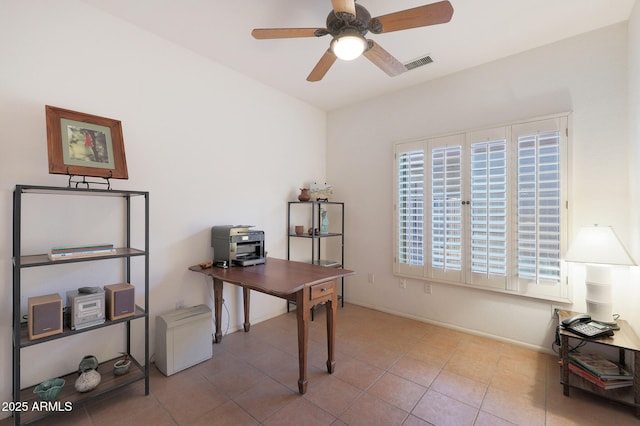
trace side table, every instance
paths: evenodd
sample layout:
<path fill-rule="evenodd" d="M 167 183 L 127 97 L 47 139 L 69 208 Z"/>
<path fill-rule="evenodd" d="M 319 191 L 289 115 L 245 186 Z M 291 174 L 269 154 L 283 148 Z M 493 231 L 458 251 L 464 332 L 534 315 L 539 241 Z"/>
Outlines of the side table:
<path fill-rule="evenodd" d="M 597 338 L 586 338 L 573 333 L 560 327 L 559 331 L 561 342 L 561 380 L 564 395 L 569 397 L 572 386 L 601 396 L 605 398 L 635 407 L 636 416 L 640 418 L 640 340 L 628 323 L 622 319 L 617 321 L 620 330 L 616 330 L 614 336 Z M 624 388 L 605 390 L 569 371 L 569 338 L 612 347 L 618 349 L 618 363 L 628 368 L 625 359 L 627 351 L 631 352 L 633 357 L 633 386 Z M 575 314 L 575 312 L 558 310 L 558 322 Z"/>

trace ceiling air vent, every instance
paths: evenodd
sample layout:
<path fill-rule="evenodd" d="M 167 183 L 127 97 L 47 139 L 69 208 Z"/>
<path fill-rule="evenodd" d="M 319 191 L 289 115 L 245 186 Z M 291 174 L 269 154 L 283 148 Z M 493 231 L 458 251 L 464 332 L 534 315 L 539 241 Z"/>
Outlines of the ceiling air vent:
<path fill-rule="evenodd" d="M 431 56 L 427 55 L 425 55 L 425 56 L 417 58 L 417 59 L 410 61 L 404 64 L 408 71 L 431 63 L 434 62 Z"/>

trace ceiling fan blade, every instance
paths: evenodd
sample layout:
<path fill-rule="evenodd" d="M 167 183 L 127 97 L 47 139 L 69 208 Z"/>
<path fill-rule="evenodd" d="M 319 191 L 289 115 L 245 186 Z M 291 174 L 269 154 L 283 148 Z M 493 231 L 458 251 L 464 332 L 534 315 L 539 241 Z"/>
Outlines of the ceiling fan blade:
<path fill-rule="evenodd" d="M 343 14 L 347 14 L 353 17 L 356 17 L 355 0 L 332 0 L 333 9 L 337 16 L 343 19 L 347 18 Z"/>
<path fill-rule="evenodd" d="M 403 73 L 408 70 L 406 68 L 402 63 L 372 40 L 367 40 L 369 47 L 363 54 L 368 59 L 388 75 L 393 77 Z"/>
<path fill-rule="evenodd" d="M 383 33 L 445 23 L 450 21 L 453 14 L 453 8 L 450 2 L 446 0 L 418 7 L 397 12 L 385 15 L 375 18 L 383 26 L 380 31 L 371 31 L 377 33 Z"/>
<path fill-rule="evenodd" d="M 327 50 L 316 65 L 307 78 L 307 81 L 314 82 L 320 81 L 324 76 L 336 60 L 337 58 L 335 54 L 329 50 Z"/>
<path fill-rule="evenodd" d="M 273 28 L 269 29 L 254 29 L 251 33 L 254 38 L 259 39 L 268 39 L 289 38 L 312 37 L 318 36 L 316 32 L 318 31 L 322 31 L 325 29 L 317 28 Z"/>

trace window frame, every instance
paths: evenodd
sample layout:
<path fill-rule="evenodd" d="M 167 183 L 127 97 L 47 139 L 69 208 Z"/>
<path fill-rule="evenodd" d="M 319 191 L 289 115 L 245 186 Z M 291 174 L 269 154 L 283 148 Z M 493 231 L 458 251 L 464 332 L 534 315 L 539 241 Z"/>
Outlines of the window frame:
<path fill-rule="evenodd" d="M 569 198 L 570 136 L 571 113 L 562 113 L 539 117 L 478 129 L 463 131 L 408 141 L 402 141 L 394 143 L 394 209 L 393 232 L 394 244 L 393 273 L 398 276 L 474 288 L 559 302 L 571 302 L 571 292 L 566 275 L 566 266 L 561 259 L 566 251 L 569 220 Z M 505 274 L 492 276 L 472 272 L 471 261 L 471 206 L 462 209 L 462 268 L 458 270 L 445 269 L 441 270 L 432 267 L 432 220 L 433 210 L 432 158 L 435 147 L 462 143 L 462 152 L 460 162 L 462 185 L 462 202 L 471 199 L 471 147 L 475 144 L 496 141 L 503 137 L 506 141 L 506 242 L 507 257 Z M 535 282 L 518 278 L 518 239 L 517 193 L 518 177 L 518 136 L 531 136 L 551 131 L 559 136 L 559 147 L 560 165 L 558 170 L 560 182 L 559 216 L 560 222 L 559 244 L 560 252 L 559 265 L 560 273 L 558 282 L 549 283 L 539 280 Z M 423 189 L 424 218 L 423 231 L 423 265 L 409 265 L 399 262 L 400 233 L 399 228 L 400 220 L 399 159 L 408 152 L 423 150 Z M 540 258 L 536 256 L 536 264 L 540 264 Z"/>

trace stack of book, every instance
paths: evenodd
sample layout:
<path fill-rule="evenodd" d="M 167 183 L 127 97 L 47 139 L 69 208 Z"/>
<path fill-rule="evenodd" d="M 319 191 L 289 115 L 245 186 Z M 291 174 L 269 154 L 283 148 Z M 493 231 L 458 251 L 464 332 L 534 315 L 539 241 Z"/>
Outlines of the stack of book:
<path fill-rule="evenodd" d="M 116 251 L 113 244 L 98 244 L 94 245 L 81 246 L 67 247 L 55 247 L 51 249 L 51 253 L 49 253 L 49 260 L 59 260 L 83 257 L 87 257 L 105 255 L 115 253 Z"/>
<path fill-rule="evenodd" d="M 569 367 L 570 371 L 605 390 L 627 387 L 633 385 L 633 376 L 624 367 L 597 354 L 573 352 L 569 354 Z"/>

